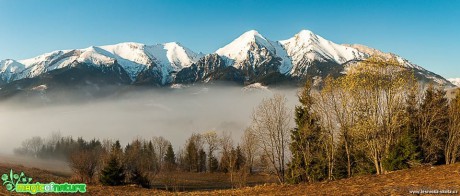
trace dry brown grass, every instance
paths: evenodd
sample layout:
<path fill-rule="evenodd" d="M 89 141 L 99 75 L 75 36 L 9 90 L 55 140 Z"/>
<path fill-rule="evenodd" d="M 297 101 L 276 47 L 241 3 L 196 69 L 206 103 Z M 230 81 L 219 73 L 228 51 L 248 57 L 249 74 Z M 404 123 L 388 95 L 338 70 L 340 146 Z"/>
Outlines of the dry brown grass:
<path fill-rule="evenodd" d="M 446 189 L 460 191 L 460 164 L 432 167 L 428 166 L 407 170 L 398 171 L 383 175 L 368 175 L 327 182 L 321 182 L 308 184 L 294 185 L 277 185 L 259 186 L 251 188 L 247 188 L 231 191 L 224 190 L 211 192 L 212 194 L 219 195 L 410 195 L 409 191 L 414 190 L 444 190 Z"/>
<path fill-rule="evenodd" d="M 409 195 L 409 190 L 435 190 L 447 189 L 460 191 L 460 164 L 453 165 L 441 166 L 433 167 L 427 166 L 406 170 L 398 171 L 383 175 L 368 175 L 333 181 L 296 185 L 282 185 L 270 184 L 238 189 L 207 191 L 170 192 L 154 189 L 145 189 L 129 185 L 125 186 L 111 187 L 96 185 L 89 185 L 87 195 Z M 30 168 L 14 165 L 0 164 L 0 172 L 3 173 L 11 168 L 16 171 L 23 171 L 29 176 L 33 177 L 34 181 L 49 182 L 49 181 L 62 182 L 69 179 L 66 177 L 58 176 L 44 170 Z M 188 177 L 181 176 L 181 180 L 190 182 L 190 185 L 195 185 L 200 186 L 214 181 L 218 184 L 225 180 L 220 176 L 208 176 L 201 174 L 188 174 Z M 0 195 L 10 195 L 3 186 L 0 189 Z M 187 178 L 194 178 L 194 180 L 187 180 Z"/>

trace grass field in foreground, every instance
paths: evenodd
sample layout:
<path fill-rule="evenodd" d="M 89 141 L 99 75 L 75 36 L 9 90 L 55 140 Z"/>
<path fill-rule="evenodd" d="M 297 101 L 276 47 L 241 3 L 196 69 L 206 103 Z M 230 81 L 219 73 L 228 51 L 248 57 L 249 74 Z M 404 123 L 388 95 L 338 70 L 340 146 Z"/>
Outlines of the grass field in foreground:
<path fill-rule="evenodd" d="M 215 190 L 209 191 L 166 192 L 168 191 L 154 189 L 145 189 L 130 185 L 114 187 L 95 185 L 89 185 L 87 194 L 90 195 L 410 195 L 410 191 L 420 191 L 418 190 L 430 191 L 443 190 L 460 191 L 460 164 L 455 164 L 432 167 L 427 166 L 411 169 L 398 171 L 382 175 L 368 175 L 333 181 L 294 185 L 286 185 L 268 184 L 238 189 Z M 50 181 L 60 182 L 70 179 L 58 173 L 15 165 L 5 164 L 0 164 L 0 174 L 11 169 L 18 171 L 23 171 L 29 175 L 34 177 L 34 180 L 43 182 Z M 0 189 L 0 195 L 10 195 L 3 186 Z M 210 181 L 219 181 L 222 177 L 217 176 Z M 199 185 L 201 180 L 196 180 L 192 183 Z M 208 181 L 200 183 L 210 183 Z M 206 179 L 206 175 L 202 175 Z"/>

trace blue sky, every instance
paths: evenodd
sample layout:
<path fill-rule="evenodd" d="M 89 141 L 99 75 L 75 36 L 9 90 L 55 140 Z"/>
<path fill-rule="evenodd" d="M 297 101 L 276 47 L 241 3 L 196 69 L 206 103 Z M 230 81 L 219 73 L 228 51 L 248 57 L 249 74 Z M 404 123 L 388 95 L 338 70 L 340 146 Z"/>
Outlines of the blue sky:
<path fill-rule="evenodd" d="M 349 0 L 337 1 L 329 0 L 307 1 L 287 1 L 225 0 L 203 1 L 185 0 L 181 1 L 167 0 L 162 1 L 76 0 L 0 0 L 0 59 L 22 59 L 59 49 L 84 48 L 93 45 L 104 45 L 130 41 L 152 44 L 176 41 L 195 51 L 210 53 L 230 42 L 244 32 L 253 29 L 272 40 L 283 40 L 291 37 L 302 29 L 308 29 L 336 43 L 359 43 L 385 51 L 398 54 L 434 72 L 446 77 L 460 77 L 460 49 L 460 0 L 408 0 L 404 1 L 388 0 L 383 1 L 371 0 Z"/>

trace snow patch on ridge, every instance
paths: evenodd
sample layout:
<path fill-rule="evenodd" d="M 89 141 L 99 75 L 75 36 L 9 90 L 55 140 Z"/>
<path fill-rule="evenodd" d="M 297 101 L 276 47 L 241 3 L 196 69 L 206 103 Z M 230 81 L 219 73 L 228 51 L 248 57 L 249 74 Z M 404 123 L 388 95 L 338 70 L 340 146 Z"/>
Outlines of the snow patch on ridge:
<path fill-rule="evenodd" d="M 249 92 L 261 90 L 262 91 L 270 91 L 267 86 L 262 85 L 264 84 L 258 83 L 254 83 L 249 85 L 248 85 L 243 88 L 242 91 L 245 92 Z"/>
<path fill-rule="evenodd" d="M 22 64 L 14 60 L 8 59 L 6 60 L 4 60 L 0 61 L 0 68 L 1 80 L 5 81 L 6 82 L 10 82 L 12 79 L 13 74 L 23 70 L 25 69 L 25 65 Z"/>
<path fill-rule="evenodd" d="M 457 86 L 458 87 L 460 87 L 460 78 L 449 78 L 448 80 L 453 84 Z"/>

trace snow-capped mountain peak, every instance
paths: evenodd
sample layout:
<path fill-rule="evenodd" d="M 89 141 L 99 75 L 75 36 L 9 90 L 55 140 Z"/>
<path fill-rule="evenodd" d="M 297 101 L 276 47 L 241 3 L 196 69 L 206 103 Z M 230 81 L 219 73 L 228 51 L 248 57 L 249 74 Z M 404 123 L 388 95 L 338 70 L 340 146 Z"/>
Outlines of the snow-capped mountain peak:
<path fill-rule="evenodd" d="M 270 42 L 269 40 L 268 40 L 260 34 L 255 30 L 251 30 L 244 33 L 237 38 L 233 41 L 225 46 L 217 50 L 218 51 L 215 52 L 221 56 L 229 57 L 227 58 L 234 60 L 238 62 L 239 61 L 245 60 L 248 56 L 248 51 L 251 50 L 254 46 L 254 44 L 256 44 L 266 48 L 272 51 L 274 50 L 274 48 Z"/>
<path fill-rule="evenodd" d="M 236 42 L 251 42 L 255 41 L 260 42 L 265 42 L 268 40 L 257 31 L 255 30 L 249 30 L 238 37 L 235 41 Z"/>
<path fill-rule="evenodd" d="M 164 50 L 166 50 L 166 56 L 168 60 L 168 62 L 172 64 L 175 70 L 175 71 L 179 71 L 181 69 L 185 67 L 187 67 L 199 60 L 199 59 L 204 55 L 200 53 L 196 53 L 177 42 L 171 42 L 163 44 L 162 45 Z"/>
<path fill-rule="evenodd" d="M 258 37 L 262 39 L 266 39 L 256 30 L 250 30 L 246 32 L 241 35 L 240 38 L 247 38 L 252 39 L 256 37 Z"/>
<path fill-rule="evenodd" d="M 318 36 L 311 31 L 309 30 L 304 30 L 306 29 L 302 30 L 294 36 L 301 40 L 305 42 L 306 41 L 311 41 L 313 39 L 318 40 Z"/>
<path fill-rule="evenodd" d="M 315 34 L 311 31 L 307 30 L 302 30 L 291 38 L 280 42 L 284 47 L 291 58 L 292 58 L 293 64 L 297 64 L 304 61 L 312 61 L 316 60 L 324 62 L 330 61 L 342 64 L 348 61 L 353 60 L 357 60 L 362 59 L 367 57 L 367 55 L 358 51 L 357 49 L 337 44 L 331 41 L 327 40 L 320 36 Z"/>
<path fill-rule="evenodd" d="M 280 73 L 287 74 L 292 67 L 291 61 L 288 55 L 279 42 L 272 41 L 266 38 L 259 33 L 255 30 L 251 30 L 244 33 L 230 43 L 216 51 L 217 54 L 231 60 L 228 63 L 236 68 L 241 69 L 246 66 L 250 65 L 253 69 L 258 66 L 269 62 L 274 58 L 280 58 L 280 64 L 278 68 Z"/>

